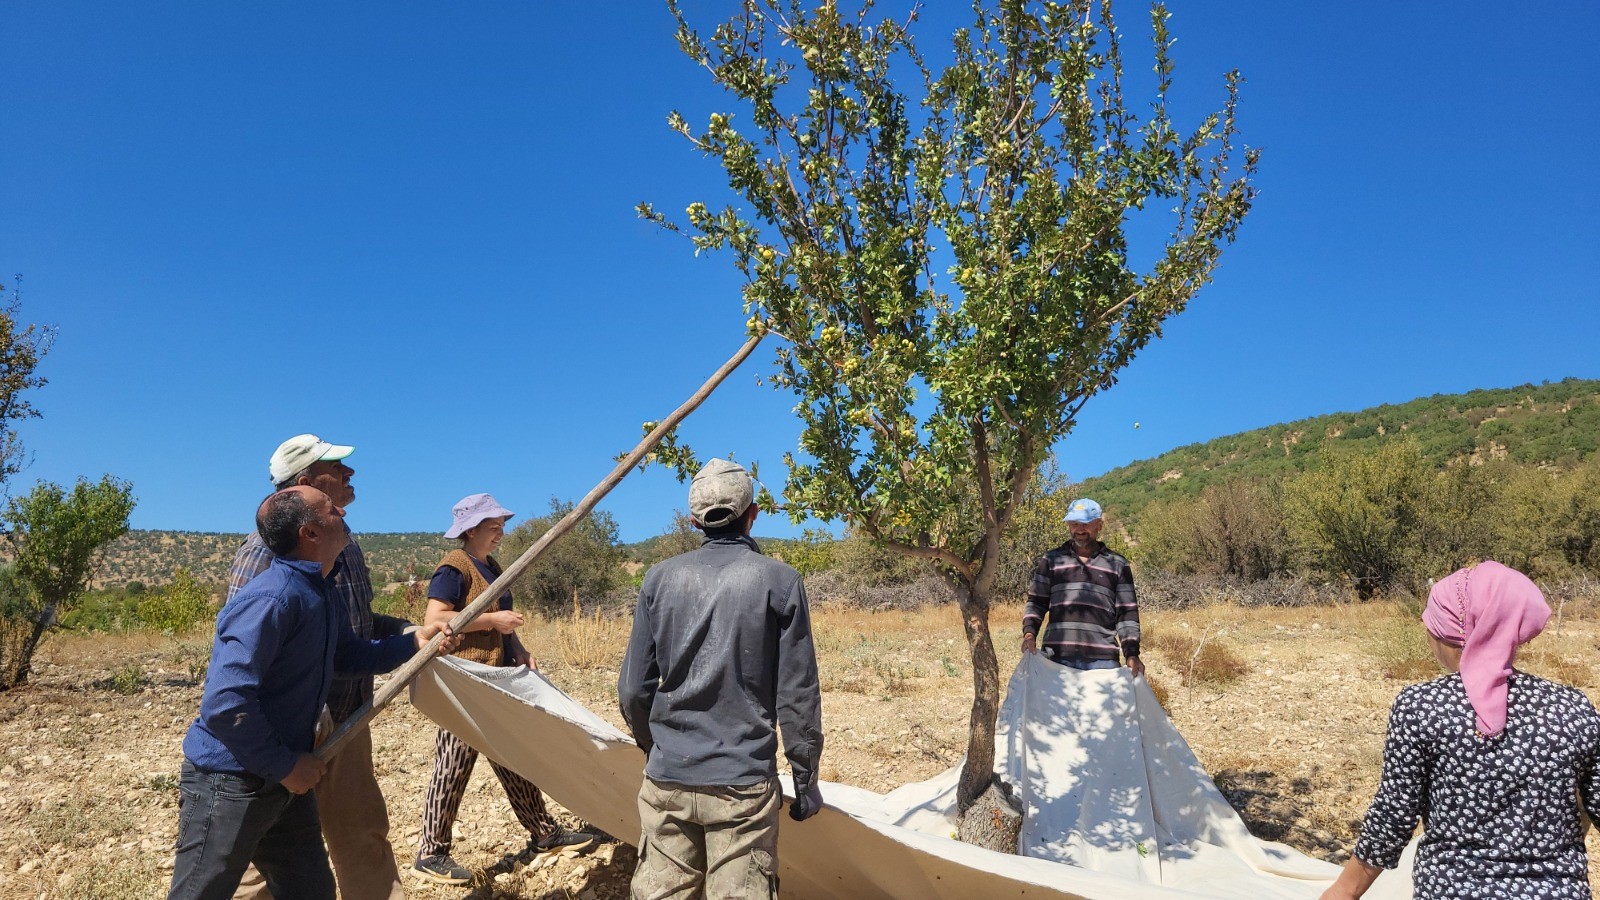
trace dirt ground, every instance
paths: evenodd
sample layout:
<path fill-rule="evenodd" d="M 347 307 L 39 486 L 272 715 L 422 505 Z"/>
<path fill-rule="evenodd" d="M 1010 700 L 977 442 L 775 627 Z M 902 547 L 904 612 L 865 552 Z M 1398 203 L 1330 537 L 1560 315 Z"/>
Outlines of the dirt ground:
<path fill-rule="evenodd" d="M 1146 611 L 1147 665 L 1172 718 L 1254 833 L 1329 859 L 1343 860 L 1376 785 L 1387 706 L 1406 683 L 1434 676 L 1413 614 L 1386 603 L 1296 609 L 1245 609 L 1223 602 L 1181 612 Z M 52 636 L 37 655 L 31 684 L 0 695 L 0 813 L 11 839 L 0 843 L 0 898 L 156 898 L 164 895 L 172 863 L 181 739 L 198 706 L 208 635 L 179 638 L 146 635 Z M 822 778 L 880 791 L 927 778 L 958 762 L 964 747 L 971 690 L 966 650 L 954 609 L 940 606 L 915 612 L 816 611 L 827 739 Z M 456 830 L 456 859 L 483 874 L 473 888 L 445 888 L 403 875 L 415 898 L 574 898 L 588 900 L 624 897 L 634 858 L 629 846 L 611 842 L 588 854 L 515 858 L 526 841 L 487 766 L 479 765 Z M 615 669 L 626 635 L 626 620 L 591 617 L 529 623 L 522 635 L 554 682 L 615 723 Z M 374 725 L 375 763 L 389 803 L 396 857 L 405 869 L 414 855 L 435 727 L 402 700 Z M 1519 666 L 1597 692 L 1594 664 L 1600 627 L 1595 603 L 1567 603 L 1559 620 L 1525 652 Z M 1004 677 L 1016 663 L 1018 607 L 996 608 L 992 619 Z M 1600 842 L 1590 834 L 1591 879 Z"/>

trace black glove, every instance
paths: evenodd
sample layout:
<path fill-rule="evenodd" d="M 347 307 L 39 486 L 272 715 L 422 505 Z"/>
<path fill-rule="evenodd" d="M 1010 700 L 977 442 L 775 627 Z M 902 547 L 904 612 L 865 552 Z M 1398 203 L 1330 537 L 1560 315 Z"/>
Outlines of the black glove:
<path fill-rule="evenodd" d="M 796 780 L 795 785 L 796 798 L 789 805 L 789 816 L 796 821 L 802 821 L 814 815 L 823 807 L 824 803 L 820 790 L 814 781 L 807 781 L 803 782 Z"/>

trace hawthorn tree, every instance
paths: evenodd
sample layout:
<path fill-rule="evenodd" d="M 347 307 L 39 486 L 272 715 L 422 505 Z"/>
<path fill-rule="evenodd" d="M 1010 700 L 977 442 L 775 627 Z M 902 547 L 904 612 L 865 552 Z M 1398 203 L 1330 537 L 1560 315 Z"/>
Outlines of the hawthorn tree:
<path fill-rule="evenodd" d="M 797 454 L 786 455 L 785 505 L 792 518 L 843 522 L 888 550 L 933 561 L 956 590 L 975 675 L 970 738 L 957 804 L 963 814 L 991 784 L 1000 680 L 988 621 L 1003 539 L 1038 467 L 1090 397 L 1113 384 L 1120 371 L 1206 283 L 1251 205 L 1257 151 L 1236 145 L 1237 71 L 1226 74 L 1219 108 L 1181 131 L 1167 108 L 1173 73 L 1165 7 L 1151 8 L 1154 77 L 1141 115 L 1124 96 L 1124 52 L 1109 0 L 975 0 L 971 25 L 955 31 L 948 64 L 935 71 L 912 40 L 919 14 L 875 20 L 870 1 L 847 13 L 838 2 L 743 0 L 732 17 L 703 32 L 670 0 L 680 48 L 735 99 L 740 114 L 715 113 L 701 130 L 673 111 L 668 124 L 721 164 L 739 205 L 692 204 L 679 222 L 641 203 L 640 215 L 690 237 L 697 251 L 727 251 L 747 281 L 742 294 L 750 332 L 780 337 L 772 382 L 795 394 L 802 427 Z M 684 464 L 693 454 L 669 441 L 655 458 Z"/>

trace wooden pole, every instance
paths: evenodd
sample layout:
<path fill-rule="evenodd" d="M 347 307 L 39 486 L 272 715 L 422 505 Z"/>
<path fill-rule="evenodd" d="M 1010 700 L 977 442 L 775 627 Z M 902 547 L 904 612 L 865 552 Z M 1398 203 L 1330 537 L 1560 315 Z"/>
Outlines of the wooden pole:
<path fill-rule="evenodd" d="M 508 591 L 510 586 L 548 547 L 574 527 L 677 425 L 692 412 L 749 356 L 764 337 L 764 332 L 750 338 L 686 401 L 663 420 L 597 485 L 572 510 L 545 533 L 514 562 L 477 598 L 450 621 L 450 628 L 458 632 Z M 369 702 L 360 708 L 336 730 L 314 753 L 319 759 L 327 760 L 337 753 L 359 728 L 363 728 L 404 689 L 437 653 L 443 637 L 436 636 L 408 661 L 395 671 Z"/>

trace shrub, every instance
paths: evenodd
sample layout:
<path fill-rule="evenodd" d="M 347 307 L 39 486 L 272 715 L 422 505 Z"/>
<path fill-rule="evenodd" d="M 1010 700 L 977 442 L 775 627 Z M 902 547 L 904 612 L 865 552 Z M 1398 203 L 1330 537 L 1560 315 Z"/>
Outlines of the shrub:
<path fill-rule="evenodd" d="M 1429 644 L 1426 632 L 1421 622 L 1421 602 L 1408 594 L 1397 597 L 1397 609 L 1387 615 L 1372 615 L 1362 631 L 1366 651 L 1379 661 L 1383 675 L 1387 678 L 1409 682 L 1431 679 L 1441 674 L 1441 669 Z"/>
<path fill-rule="evenodd" d="M 603 510 L 596 510 L 584 518 L 570 531 L 552 545 L 513 585 L 515 596 L 547 615 L 560 615 L 570 602 L 575 591 L 583 596 L 595 598 L 604 596 L 625 579 L 622 564 L 626 555 L 619 542 L 617 526 L 613 517 Z M 551 498 L 549 514 L 528 520 L 507 534 L 498 557 L 508 566 L 574 508 L 574 504 Z"/>
<path fill-rule="evenodd" d="M 139 623 L 136 608 L 138 598 L 114 589 L 88 591 L 67 611 L 62 620 L 62 627 L 70 630 L 94 632 L 116 632 L 138 627 Z"/>
<path fill-rule="evenodd" d="M 418 623 L 422 622 L 426 612 L 428 583 L 425 579 L 403 584 L 381 594 L 375 594 L 372 604 L 372 609 L 375 614 L 391 616 Z"/>
<path fill-rule="evenodd" d="M 128 663 L 114 671 L 107 681 L 106 686 L 112 691 L 119 694 L 131 696 L 140 693 L 149 682 L 141 667 L 136 663 Z"/>
<path fill-rule="evenodd" d="M 1198 497 L 1154 503 L 1140 517 L 1136 533 L 1144 561 L 1180 574 L 1200 574 L 1257 580 L 1282 574 L 1289 569 L 1281 487 L 1277 482 L 1236 479 L 1205 488 Z"/>
<path fill-rule="evenodd" d="M 1162 654 L 1179 673 L 1183 684 L 1189 687 L 1200 685 L 1218 686 L 1234 682 L 1249 671 L 1248 663 L 1207 628 L 1198 638 L 1187 632 L 1169 628 L 1148 629 L 1141 641 L 1141 648 L 1147 647 Z"/>
<path fill-rule="evenodd" d="M 1428 514 L 1433 471 L 1414 442 L 1395 442 L 1370 453 L 1329 454 L 1320 468 L 1308 472 L 1287 483 L 1284 503 L 1289 536 L 1301 556 L 1314 570 L 1348 580 L 1363 600 L 1403 583 L 1416 574 L 1419 552 L 1417 539 Z"/>
<path fill-rule="evenodd" d="M 173 580 L 158 590 L 139 597 L 134 605 L 137 622 L 144 627 L 170 634 L 180 634 L 191 630 L 201 623 L 210 620 L 213 613 L 210 590 L 198 583 L 187 568 L 180 567 L 173 571 Z"/>

